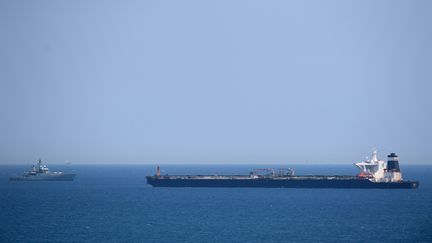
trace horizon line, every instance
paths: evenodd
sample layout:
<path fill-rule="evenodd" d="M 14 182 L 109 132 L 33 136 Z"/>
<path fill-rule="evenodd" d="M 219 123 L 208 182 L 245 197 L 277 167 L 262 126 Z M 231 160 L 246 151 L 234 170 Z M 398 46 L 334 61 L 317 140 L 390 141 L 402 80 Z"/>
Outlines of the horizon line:
<path fill-rule="evenodd" d="M 73 162 L 75 163 L 69 162 L 65 162 L 61 163 L 57 162 L 49 163 L 51 162 L 43 164 L 52 165 L 71 165 L 69 166 L 78 165 L 155 165 L 153 166 L 162 165 L 206 165 L 265 165 L 353 165 L 355 162 L 346 163 L 342 162 L 300 162 L 288 163 L 274 162 L 276 163 L 270 162 L 264 162 L 260 163 L 254 162 L 249 163 L 247 162 L 219 162 L 221 163 L 215 162 L 210 163 L 194 162 L 163 162 L 159 163 L 149 162 Z M 25 165 L 32 165 L 32 163 L 23 163 L 0 163 L 0 166 Z M 403 166 L 408 165 L 408 166 L 413 165 L 427 165 L 432 166 L 432 163 L 403 163 Z"/>

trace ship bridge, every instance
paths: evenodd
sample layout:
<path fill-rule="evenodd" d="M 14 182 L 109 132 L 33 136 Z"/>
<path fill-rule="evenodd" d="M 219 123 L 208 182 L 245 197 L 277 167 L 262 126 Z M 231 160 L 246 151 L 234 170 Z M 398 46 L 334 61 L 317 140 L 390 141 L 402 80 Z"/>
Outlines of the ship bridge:
<path fill-rule="evenodd" d="M 392 152 L 388 157 L 388 161 L 379 160 L 377 155 L 377 151 L 375 148 L 372 153 L 372 156 L 370 160 L 366 159 L 366 160 L 362 162 L 354 163 L 360 170 L 359 177 L 363 177 L 368 178 L 376 182 L 396 182 L 402 180 L 402 176 L 399 167 L 398 160 L 398 156 Z"/>

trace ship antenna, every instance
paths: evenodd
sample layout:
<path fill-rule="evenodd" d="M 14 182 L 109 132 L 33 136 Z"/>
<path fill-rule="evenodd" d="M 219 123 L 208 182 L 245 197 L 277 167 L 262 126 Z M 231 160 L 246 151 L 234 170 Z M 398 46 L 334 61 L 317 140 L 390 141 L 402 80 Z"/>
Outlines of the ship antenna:
<path fill-rule="evenodd" d="M 42 171 L 42 161 L 40 157 L 38 160 L 38 166 L 37 171 L 40 172 Z"/>
<path fill-rule="evenodd" d="M 377 153 L 377 149 L 375 148 L 373 148 L 372 157 L 371 162 L 377 162 L 378 160 Z"/>

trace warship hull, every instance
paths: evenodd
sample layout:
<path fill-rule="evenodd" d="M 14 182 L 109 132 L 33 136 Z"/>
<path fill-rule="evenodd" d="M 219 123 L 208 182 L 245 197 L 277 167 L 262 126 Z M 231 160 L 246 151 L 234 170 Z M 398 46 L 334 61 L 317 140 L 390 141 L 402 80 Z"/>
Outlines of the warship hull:
<path fill-rule="evenodd" d="M 27 175 L 15 176 L 8 178 L 12 181 L 73 181 L 75 176 L 75 174 L 66 174 L 62 173 L 56 174 L 52 173 L 54 174 L 45 174 L 31 175 Z"/>
<path fill-rule="evenodd" d="M 362 189 L 413 189 L 418 188 L 420 182 L 416 181 L 386 182 L 374 182 L 370 180 L 353 177 L 352 178 L 340 176 L 341 177 L 319 177 L 315 178 L 308 176 L 301 177 L 301 176 L 280 179 L 270 178 L 253 179 L 251 178 L 235 178 L 227 177 L 222 179 L 220 178 L 186 178 L 147 176 L 147 183 L 155 187 L 248 187 L 271 188 L 343 188 L 347 189 L 351 188 Z"/>

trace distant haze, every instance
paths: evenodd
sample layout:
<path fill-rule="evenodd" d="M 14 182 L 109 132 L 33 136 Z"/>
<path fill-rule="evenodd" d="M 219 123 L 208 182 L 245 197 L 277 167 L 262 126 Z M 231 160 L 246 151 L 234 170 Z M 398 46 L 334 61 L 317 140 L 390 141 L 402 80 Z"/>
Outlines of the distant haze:
<path fill-rule="evenodd" d="M 0 164 L 31 163 L 40 157 L 49 163 L 202 163 L 349 163 L 364 159 L 375 146 L 382 159 L 390 152 L 398 152 L 404 164 L 431 163 L 432 143 L 432 1 L 312 1 L 61 1 L 18 1 L 0 1 Z"/>

